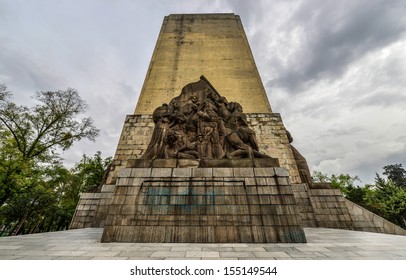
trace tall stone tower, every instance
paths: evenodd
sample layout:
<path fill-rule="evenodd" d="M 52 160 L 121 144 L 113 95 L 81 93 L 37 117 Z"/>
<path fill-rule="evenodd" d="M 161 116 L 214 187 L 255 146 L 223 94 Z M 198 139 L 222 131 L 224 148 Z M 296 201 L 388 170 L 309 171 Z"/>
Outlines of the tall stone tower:
<path fill-rule="evenodd" d="M 178 95 L 183 87 L 203 75 L 227 98 L 241 104 L 245 112 L 252 113 L 271 113 L 271 108 L 255 63 L 239 16 L 232 14 L 180 14 L 165 17 L 135 111 L 135 114 L 152 114 L 154 109 Z"/>
<path fill-rule="evenodd" d="M 401 229 L 345 199 L 339 191 L 328 186 L 312 183 L 306 160 L 291 144 L 293 139 L 284 126 L 280 114 L 273 113 L 255 63 L 239 16 L 232 14 L 179 14 L 165 17 L 134 114 L 126 117 L 113 162 L 109 169 L 100 192 L 82 194 L 70 228 L 104 227 L 102 242 L 306 242 L 303 227 L 327 227 L 404 234 Z"/>

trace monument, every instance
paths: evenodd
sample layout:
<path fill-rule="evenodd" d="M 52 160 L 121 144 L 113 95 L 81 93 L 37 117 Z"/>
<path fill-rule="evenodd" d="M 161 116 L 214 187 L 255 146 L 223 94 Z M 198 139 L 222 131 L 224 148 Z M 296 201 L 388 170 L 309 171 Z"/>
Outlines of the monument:
<path fill-rule="evenodd" d="M 344 198 L 338 189 L 332 189 L 329 185 L 312 183 L 309 169 L 305 159 L 292 144 L 293 138 L 284 126 L 280 114 L 273 113 L 257 69 L 239 16 L 232 14 L 178 14 L 165 17 L 134 114 L 127 116 L 112 164 L 100 193 L 82 193 L 70 228 L 104 227 L 102 242 L 303 242 L 307 241 L 302 227 L 326 227 L 398 234 L 405 234 L 405 231 Z"/>

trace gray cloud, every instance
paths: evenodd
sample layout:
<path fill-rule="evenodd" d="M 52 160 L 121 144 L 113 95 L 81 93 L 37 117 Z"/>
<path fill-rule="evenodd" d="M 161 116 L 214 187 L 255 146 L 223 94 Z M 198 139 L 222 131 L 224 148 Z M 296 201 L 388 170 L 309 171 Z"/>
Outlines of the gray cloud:
<path fill-rule="evenodd" d="M 286 24 L 286 29 L 291 33 L 300 29 L 299 33 L 302 37 L 300 47 L 293 59 L 297 64 L 282 69 L 279 77 L 269 82 L 268 86 L 280 86 L 285 87 L 293 93 L 309 82 L 322 79 L 335 79 L 345 73 L 350 64 L 372 51 L 385 46 L 395 41 L 404 35 L 406 28 L 406 22 L 404 18 L 405 8 L 401 1 L 355 1 L 309 1 L 303 1 L 294 14 Z"/>
<path fill-rule="evenodd" d="M 267 0 L 163 1 L 126 0 L 120 1 L 34 1 L 0 1 L 0 82 L 5 82 L 14 93 L 17 102 L 30 103 L 30 97 L 35 91 L 75 87 L 89 104 L 89 114 L 102 131 L 96 143 L 81 141 L 63 155 L 67 163 L 72 164 L 80 159 L 83 153 L 90 155 L 100 149 L 105 156 L 114 154 L 125 116 L 133 112 L 164 16 L 173 13 L 185 13 L 232 12 L 241 16 L 257 65 L 274 111 L 281 113 L 285 124 L 295 139 L 294 144 L 308 160 L 311 168 L 330 173 L 348 173 L 360 176 L 364 182 L 372 180 L 385 164 L 404 163 L 405 126 L 406 49 L 406 17 L 404 0 L 371 0 L 349 1 L 309 0 L 303 1 Z"/>
<path fill-rule="evenodd" d="M 354 105 L 357 106 L 368 106 L 383 107 L 402 106 L 406 111 L 406 95 L 403 91 L 403 93 L 395 92 L 396 93 L 387 92 L 378 92 L 367 96 L 365 96 L 357 101 Z"/>

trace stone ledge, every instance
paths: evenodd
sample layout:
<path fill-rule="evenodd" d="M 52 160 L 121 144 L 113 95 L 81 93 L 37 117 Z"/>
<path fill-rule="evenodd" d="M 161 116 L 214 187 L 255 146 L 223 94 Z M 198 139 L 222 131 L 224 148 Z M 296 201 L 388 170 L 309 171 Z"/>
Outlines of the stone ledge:
<path fill-rule="evenodd" d="M 183 159 L 156 159 L 152 160 L 146 159 L 130 159 L 127 163 L 126 168 L 188 168 L 192 167 L 209 168 L 223 167 L 226 168 L 261 168 L 280 167 L 278 159 L 272 158 L 255 158 L 253 159 L 245 158 L 242 159 L 203 159 L 199 160 Z M 126 175 L 126 170 L 122 168 L 120 176 Z"/>

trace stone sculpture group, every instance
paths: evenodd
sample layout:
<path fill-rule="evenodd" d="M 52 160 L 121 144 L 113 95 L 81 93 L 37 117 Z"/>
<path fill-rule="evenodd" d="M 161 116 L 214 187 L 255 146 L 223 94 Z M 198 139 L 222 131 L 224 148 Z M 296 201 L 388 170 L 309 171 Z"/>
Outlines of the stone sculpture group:
<path fill-rule="evenodd" d="M 179 96 L 172 99 L 169 104 L 164 104 L 153 111 L 153 118 L 155 126 L 151 141 L 142 158 L 147 159 L 210 159 L 233 158 L 269 158 L 264 154 L 260 153 L 254 131 L 248 127 L 247 118 L 241 105 L 236 102 L 230 102 L 218 93 L 206 78 L 202 76 L 199 81 L 185 86 Z"/>

